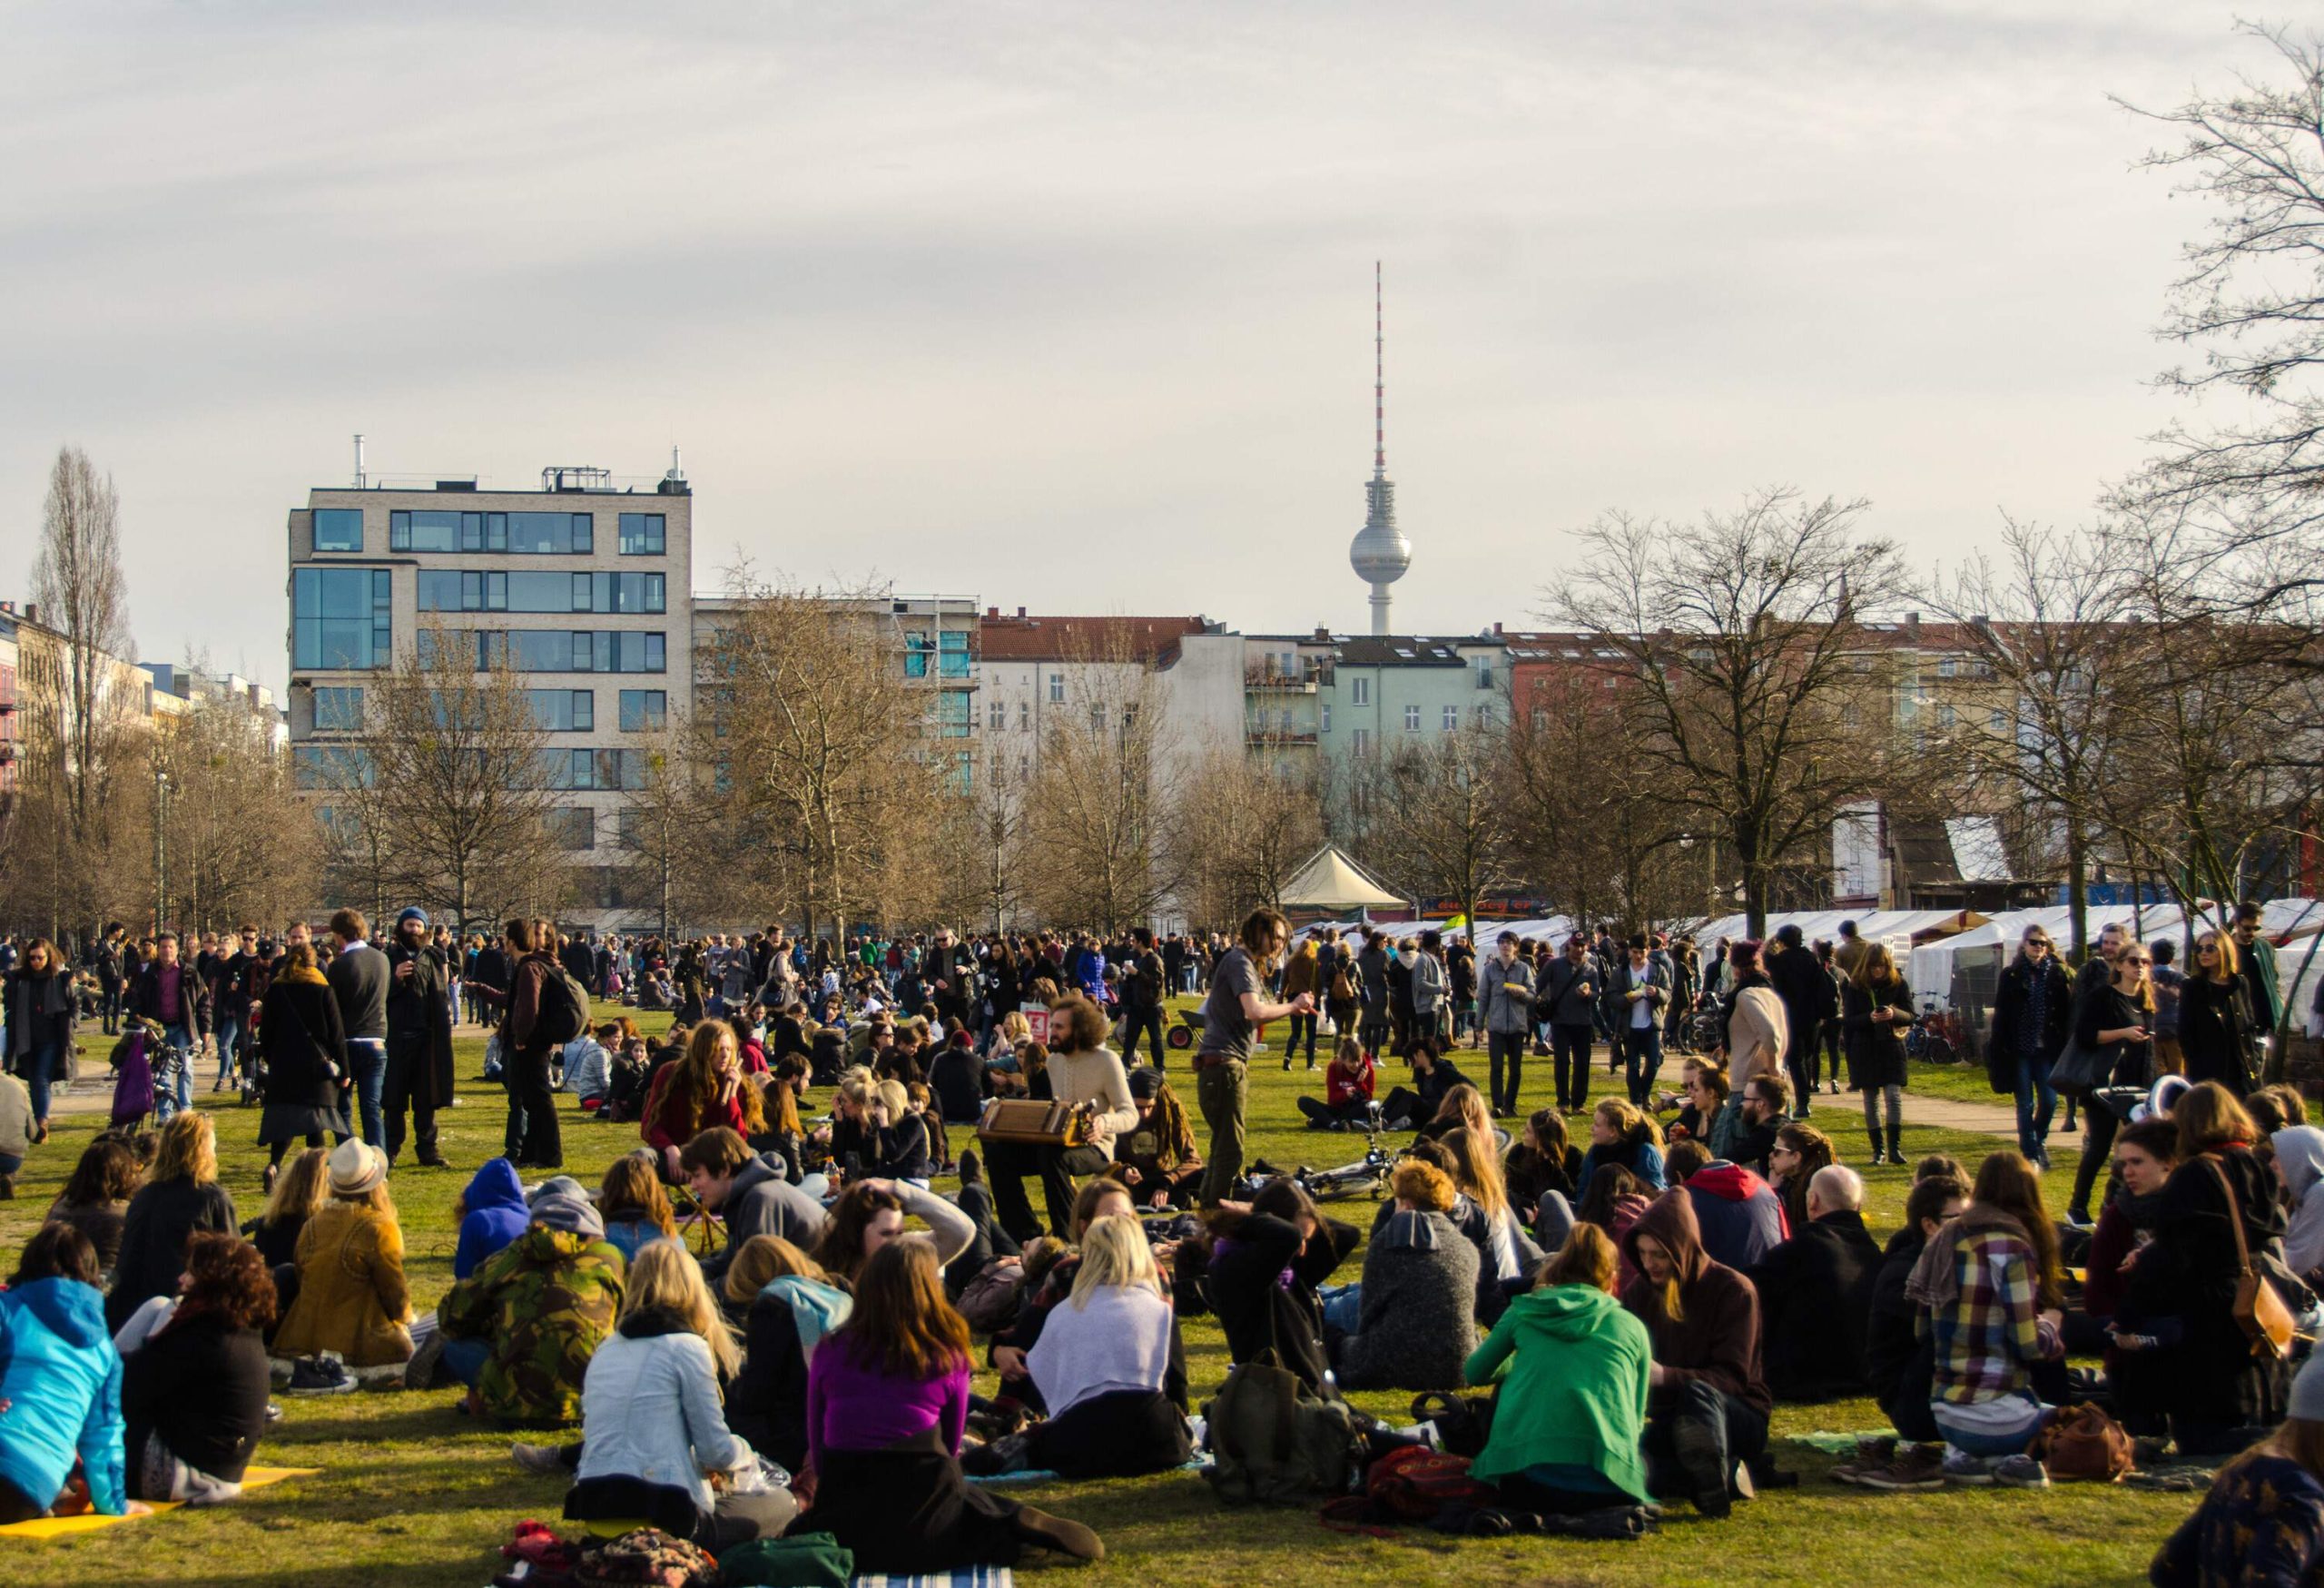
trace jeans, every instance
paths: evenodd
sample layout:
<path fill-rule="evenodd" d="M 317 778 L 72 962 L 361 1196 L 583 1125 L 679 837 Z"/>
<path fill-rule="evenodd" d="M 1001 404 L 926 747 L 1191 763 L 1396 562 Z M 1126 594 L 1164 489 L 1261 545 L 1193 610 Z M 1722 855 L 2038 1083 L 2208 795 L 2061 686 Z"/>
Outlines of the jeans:
<path fill-rule="evenodd" d="M 156 1126 L 165 1125 L 176 1112 L 190 1110 L 192 1107 L 192 1061 L 190 1058 L 174 1067 L 173 1073 L 164 1086 L 157 1076 L 154 1115 Z M 183 1024 L 166 1025 L 164 1041 L 170 1045 L 187 1050 L 194 1049 L 195 1041 L 189 1027 Z"/>
<path fill-rule="evenodd" d="M 385 1080 L 386 1050 L 383 1040 L 349 1037 L 346 1047 L 359 1101 L 361 1137 L 368 1146 L 385 1151 L 385 1138 L 381 1104 Z"/>
<path fill-rule="evenodd" d="M 1165 1049 L 1162 1014 L 1158 1006 L 1128 1011 L 1124 1014 L 1124 1039 L 1120 1056 L 1125 1067 L 1134 1064 L 1141 1034 L 1147 1037 L 1152 1052 L 1154 1067 L 1158 1070 L 1164 1068 Z"/>
<path fill-rule="evenodd" d="M 1590 1087 L 1590 1064 L 1593 1028 L 1584 1024 L 1554 1023 L 1550 1028 L 1554 1057 L 1555 1074 L 1560 1107 L 1578 1110 L 1587 1108 Z"/>
<path fill-rule="evenodd" d="M 2024 1423 L 2015 1430 L 1997 1434 L 1983 1425 L 1970 1428 L 1954 1423 L 1947 1417 L 1948 1403 L 1933 1401 L 1931 1409 L 1938 1428 L 1947 1444 L 1971 1456 L 1989 1458 L 2024 1454 L 2043 1419 L 2042 1405 L 2029 1394 L 2013 1397 L 2023 1401 L 2025 1414 Z"/>
<path fill-rule="evenodd" d="M 1361 1281 L 1350 1284 L 1324 1287 L 1318 1293 L 1324 1324 L 1327 1331 L 1334 1331 L 1343 1336 L 1356 1334 L 1360 1321 L 1363 1287 Z"/>
<path fill-rule="evenodd" d="M 5 1179 L 15 1175 L 23 1168 L 24 1159 L 17 1155 L 0 1153 L 0 1179 Z"/>
<path fill-rule="evenodd" d="M 215 1032 L 219 1066 L 215 1081 L 216 1086 L 222 1088 L 233 1080 L 235 1073 L 235 1056 L 242 1032 L 242 1020 L 239 1015 L 227 1015 L 220 1017 Z"/>
<path fill-rule="evenodd" d="M 1626 1028 L 1623 1033 L 1623 1049 L 1626 1066 L 1625 1077 L 1630 1103 L 1642 1109 L 1646 1107 L 1662 1060 L 1661 1040 L 1659 1027 L 1651 1023 L 1645 1026 Z"/>
<path fill-rule="evenodd" d="M 104 989 L 102 998 L 103 1035 L 119 1035 L 124 1001 L 124 987 L 119 983 Z"/>
<path fill-rule="evenodd" d="M 1244 1165 L 1247 1068 L 1241 1059 L 1228 1058 L 1200 1069 L 1196 1076 L 1197 1104 L 1212 1136 L 1198 1194 L 1202 1207 L 1210 1208 L 1230 1198 Z"/>
<path fill-rule="evenodd" d="M 1517 1111 L 1521 1082 L 1522 1061 L 1528 1042 L 1528 1034 L 1521 1030 L 1513 1031 L 1492 1031 L 1489 1035 L 1490 1105 L 1496 1112 L 1513 1113 Z M 1506 1064 L 1506 1083 L 1504 1087 L 1504 1060 Z"/>
<path fill-rule="evenodd" d="M 1289 1017 L 1289 1032 L 1284 1050 L 1286 1067 L 1296 1053 L 1304 1031 L 1305 1040 L 1307 1065 L 1311 1068 L 1315 1065 L 1317 1039 L 1318 1015 L 1312 1011 L 1305 1014 L 1295 1014 Z"/>
<path fill-rule="evenodd" d="M 474 1386 L 486 1362 L 491 1357 L 491 1347 L 487 1341 L 473 1338 L 446 1338 L 440 1358 L 441 1366 L 464 1385 Z"/>
<path fill-rule="evenodd" d="M 1024 1243 L 1038 1238 L 1042 1231 L 1031 1210 L 1024 1188 L 1024 1178 L 1030 1173 L 1040 1179 L 1052 1233 L 1062 1238 L 1068 1238 L 1076 1179 L 1102 1174 L 1110 1161 L 1102 1150 L 1092 1147 L 1059 1148 L 1039 1143 L 990 1143 L 987 1166 L 996 1223 L 1014 1239 Z"/>
<path fill-rule="evenodd" d="M 506 1155 L 517 1161 L 543 1168 L 562 1167 L 561 1134 L 553 1094 L 548 1082 L 549 1050 L 534 1052 L 518 1052 L 507 1057 L 502 1078 L 509 1097 L 509 1116 L 505 1136 Z"/>
<path fill-rule="evenodd" d="M 2057 1103 L 2057 1094 L 2049 1083 L 2053 1057 L 2021 1056 L 2018 1061 L 2015 1098 L 2020 1152 L 2030 1160 L 2042 1162 L 2045 1140 Z"/>
<path fill-rule="evenodd" d="M 53 1042 L 34 1049 L 17 1061 L 16 1073 L 25 1081 L 30 1097 L 32 1117 L 35 1126 L 45 1125 L 50 1116 L 52 1082 L 64 1060 L 63 1044 Z"/>
<path fill-rule="evenodd" d="M 1768 1418 L 1744 1401 L 1728 1396 L 1702 1379 L 1685 1381 L 1666 1396 L 1658 1393 L 1651 1397 L 1649 1421 L 1641 1440 L 1651 1487 L 1658 1496 L 1684 1494 L 1701 1505 L 1707 1499 L 1724 1506 L 1733 1467 L 1738 1463 L 1751 1463 L 1766 1451 Z"/>
<path fill-rule="evenodd" d="M 1354 1124 L 1365 1120 L 1369 1112 L 1369 1100 L 1360 1097 L 1353 1097 L 1335 1107 L 1324 1100 L 1303 1095 L 1295 1100 L 1310 1129 L 1330 1129 L 1335 1124 Z"/>

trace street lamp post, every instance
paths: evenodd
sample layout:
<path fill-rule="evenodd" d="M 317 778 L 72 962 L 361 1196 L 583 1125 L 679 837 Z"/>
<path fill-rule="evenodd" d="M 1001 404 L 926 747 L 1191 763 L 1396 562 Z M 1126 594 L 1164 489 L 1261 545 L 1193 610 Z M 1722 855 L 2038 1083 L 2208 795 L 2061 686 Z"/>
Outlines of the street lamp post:
<path fill-rule="evenodd" d="M 164 928 L 168 886 L 167 882 L 166 806 L 170 780 L 167 771 L 157 765 L 155 772 L 155 794 L 153 828 L 155 882 L 154 926 L 157 933 Z"/>

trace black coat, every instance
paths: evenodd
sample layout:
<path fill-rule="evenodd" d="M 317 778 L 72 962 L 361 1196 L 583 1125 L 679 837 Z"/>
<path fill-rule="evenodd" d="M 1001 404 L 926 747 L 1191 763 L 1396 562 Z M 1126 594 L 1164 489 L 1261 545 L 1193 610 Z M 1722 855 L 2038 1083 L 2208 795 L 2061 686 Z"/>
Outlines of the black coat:
<path fill-rule="evenodd" d="M 269 1392 L 269 1365 L 263 1343 L 256 1329 L 231 1327 L 219 1313 L 182 1311 L 124 1359 L 121 1395 L 125 1428 L 126 1471 L 132 1497 L 155 1501 L 171 1497 L 138 1492 L 143 1450 L 148 1434 L 158 1434 L 172 1455 L 211 1477 L 240 1483 L 265 1428 Z"/>
<path fill-rule="evenodd" d="M 1867 1376 L 1867 1331 L 1884 1255 L 1866 1230 L 1860 1213 L 1846 1211 L 1826 1215 L 1768 1253 L 1748 1274 L 1758 1292 L 1764 1377 L 1773 1396 L 1783 1401 L 1823 1401 L 1860 1396 Z"/>
<path fill-rule="evenodd" d="M 753 1448 L 797 1474 L 804 1469 L 807 1442 L 808 1367 L 801 1348 L 794 1312 L 780 1297 L 763 1294 L 753 1300 L 746 1317 L 744 1362 L 727 1396 L 726 1415 L 730 1429 Z"/>
<path fill-rule="evenodd" d="M 1844 1048 L 1851 1089 L 1865 1090 L 1907 1084 L 1906 1059 L 1901 1038 L 1904 1024 L 1876 1024 L 1870 1017 L 1879 1008 L 1903 1011 L 1908 1018 L 1913 1013 L 1910 989 L 1901 981 L 1880 984 L 1867 991 L 1850 979 L 1840 986 Z"/>
<path fill-rule="evenodd" d="M 2240 980 L 2221 985 L 2201 974 L 2187 977 L 2180 993 L 2180 1038 L 2187 1078 L 2191 1081 L 2218 1080 L 2239 1097 L 2247 1096 L 2257 1083 L 2251 1072 L 2247 1040 L 2252 1027 L 2245 991 Z"/>
<path fill-rule="evenodd" d="M 394 1060 L 409 1043 L 419 1043 L 425 1058 L 412 1068 L 411 1082 L 416 1100 L 423 1095 L 429 1108 L 441 1109 L 451 1103 L 455 1083 L 448 968 L 440 951 L 426 945 L 416 952 L 399 942 L 390 942 L 386 950 L 389 976 L 387 1006 L 389 1057 Z M 409 978 L 399 978 L 398 967 L 409 960 L 415 967 Z"/>
<path fill-rule="evenodd" d="M 337 999 L 327 983 L 277 979 L 268 989 L 259 1032 L 268 1068 L 267 1089 L 270 1102 L 294 1107 L 335 1108 L 341 1077 L 349 1073 L 344 1031 Z"/>
<path fill-rule="evenodd" d="M 6 975 L 5 991 L 9 1059 L 30 1054 L 37 1047 L 69 1043 L 74 1029 L 74 1007 L 69 977 L 56 972 L 34 977 L 21 967 Z"/>
<path fill-rule="evenodd" d="M 1218 1317 L 1235 1364 L 1254 1360 L 1262 1351 L 1273 1350 L 1276 1362 L 1320 1394 L 1329 1365 L 1324 1344 L 1321 1313 L 1315 1288 L 1333 1273 L 1363 1239 L 1361 1231 L 1335 1220 L 1324 1219 L 1315 1239 L 1305 1244 L 1295 1225 L 1270 1215 L 1255 1214 L 1217 1244 L 1207 1266 L 1206 1286 L 1212 1309 Z M 1291 1276 L 1288 1285 L 1280 1281 L 1286 1270 Z"/>
<path fill-rule="evenodd" d="M 2159 1197 L 2152 1239 L 2139 1250 L 2116 1323 L 2128 1332 L 2143 1332 L 2141 1323 L 2171 1317 L 2183 1330 L 2179 1345 L 2164 1349 L 2120 1352 L 2109 1368 L 2122 1406 L 2127 1411 L 2235 1425 L 2270 1422 L 2283 1415 L 2283 1365 L 2254 1358 L 2233 1313 L 2240 1270 L 2229 1198 L 2222 1194 L 2220 1174 L 2224 1174 L 2255 1265 L 2271 1251 L 2279 1259 L 2287 1222 L 2276 1197 L 2276 1171 L 2248 1150 L 2231 1147 L 2217 1155 L 2220 1175 L 2213 1172 L 2208 1154 L 2175 1167 Z"/>
<path fill-rule="evenodd" d="M 125 1216 L 120 1253 L 105 1307 L 107 1326 L 116 1331 L 140 1306 L 154 1297 L 176 1295 L 190 1236 L 198 1230 L 236 1235 L 237 1225 L 231 1196 L 216 1182 L 202 1183 L 182 1177 L 146 1184 L 133 1198 Z"/>
<path fill-rule="evenodd" d="M 2022 953 L 2003 971 L 1997 985 L 1989 1033 L 1989 1060 L 2004 1060 L 2014 1076 L 2015 1064 L 2029 1038 L 2040 1057 L 2054 1060 L 2063 1049 L 2072 1026 L 2075 985 L 2053 955 L 2046 956 L 2039 972 L 2046 995 L 2040 1031 L 2028 1031 L 2031 993 L 2036 972 Z"/>
<path fill-rule="evenodd" d="M 1830 977 L 1809 948 L 1786 948 L 1765 962 L 1769 981 L 1785 1008 L 1787 1020 L 1788 1058 L 1803 1055 L 1815 1047 L 1831 993 Z"/>

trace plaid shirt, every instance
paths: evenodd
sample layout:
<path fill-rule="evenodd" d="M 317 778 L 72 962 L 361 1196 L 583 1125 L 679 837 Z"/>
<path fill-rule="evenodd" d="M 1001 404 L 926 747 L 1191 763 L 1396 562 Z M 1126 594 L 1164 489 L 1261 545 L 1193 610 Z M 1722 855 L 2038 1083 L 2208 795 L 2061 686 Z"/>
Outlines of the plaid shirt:
<path fill-rule="evenodd" d="M 1984 1230 L 1964 1237 L 1957 1248 L 1960 1297 L 1949 1313 L 1932 1319 L 1935 1336 L 1935 1386 L 1939 1399 L 1957 1405 L 1977 1404 L 2017 1391 L 2026 1385 L 2028 1365 L 2047 1356 L 2037 1307 L 2033 1249 L 2026 1241 L 1997 1230 Z"/>

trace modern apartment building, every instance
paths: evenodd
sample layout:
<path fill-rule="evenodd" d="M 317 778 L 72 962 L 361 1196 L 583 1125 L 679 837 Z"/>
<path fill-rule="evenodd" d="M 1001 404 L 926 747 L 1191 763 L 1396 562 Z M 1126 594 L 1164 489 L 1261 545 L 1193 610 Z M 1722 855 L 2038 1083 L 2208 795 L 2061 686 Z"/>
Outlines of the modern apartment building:
<path fill-rule="evenodd" d="M 689 705 L 694 672 L 691 488 L 675 465 L 661 478 L 621 479 L 600 469 L 544 469 L 538 489 L 487 489 L 473 478 L 396 483 L 362 478 L 350 488 L 318 488 L 289 516 L 290 734 L 300 785 L 326 790 L 364 720 L 366 680 L 438 632 L 480 669 L 505 662 L 525 676 L 534 711 L 552 746 L 544 774 L 559 795 L 559 831 L 584 880 L 574 921 L 604 927 L 626 922 L 618 824 L 624 792 L 643 784 L 645 735 Z"/>

